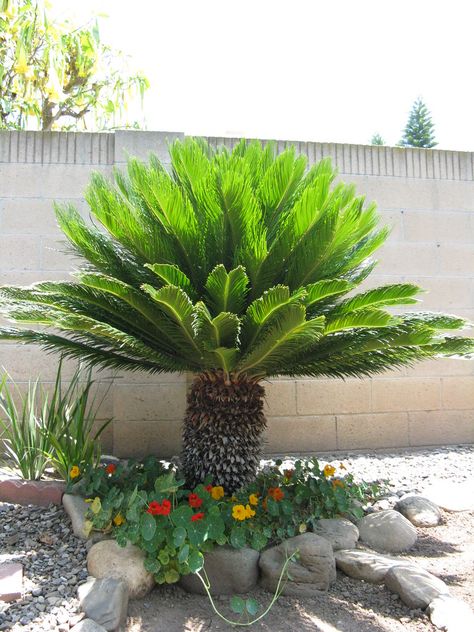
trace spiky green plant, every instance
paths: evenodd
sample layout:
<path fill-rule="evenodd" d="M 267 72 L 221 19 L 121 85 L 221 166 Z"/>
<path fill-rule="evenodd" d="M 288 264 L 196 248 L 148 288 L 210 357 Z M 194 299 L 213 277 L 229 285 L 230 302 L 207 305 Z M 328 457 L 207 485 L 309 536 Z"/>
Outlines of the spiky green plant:
<path fill-rule="evenodd" d="M 96 173 L 86 195 L 96 226 L 87 224 L 71 205 L 57 208 L 58 221 L 74 250 L 88 262 L 75 274 L 77 282 L 40 283 L 28 288 L 2 287 L 3 310 L 12 321 L 44 325 L 52 330 L 2 329 L 2 338 L 34 344 L 107 367 L 155 372 L 190 371 L 197 374 L 189 393 L 183 433 L 183 464 L 190 484 L 208 477 L 232 491 L 253 477 L 258 462 L 264 425 L 262 379 L 275 375 L 326 377 L 367 376 L 433 356 L 463 355 L 473 350 L 473 340 L 443 335 L 442 330 L 458 330 L 465 324 L 462 319 L 441 314 L 420 313 L 392 314 L 393 307 L 416 304 L 419 287 L 407 283 L 388 285 L 354 294 L 354 290 L 372 271 L 371 255 L 386 240 L 388 228 L 379 228 L 376 207 L 355 194 L 354 186 L 334 182 L 335 172 L 327 158 L 307 170 L 305 156 L 296 156 L 292 147 L 276 156 L 273 144 L 240 142 L 231 153 L 225 148 L 214 151 L 203 141 L 190 139 L 172 144 L 170 172 L 153 156 L 148 166 L 130 158 L 127 176 L 116 171 L 113 184 Z"/>

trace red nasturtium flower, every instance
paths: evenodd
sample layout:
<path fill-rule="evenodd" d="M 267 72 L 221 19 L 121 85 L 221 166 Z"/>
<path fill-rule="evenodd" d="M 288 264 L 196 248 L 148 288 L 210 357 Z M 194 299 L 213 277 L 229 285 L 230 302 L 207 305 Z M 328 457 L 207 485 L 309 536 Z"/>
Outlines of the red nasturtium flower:
<path fill-rule="evenodd" d="M 285 469 L 283 472 L 285 478 L 290 479 L 292 478 L 295 472 L 295 470 L 293 469 Z"/>
<path fill-rule="evenodd" d="M 198 521 L 204 518 L 204 514 L 202 511 L 191 516 L 191 521 L 193 522 Z"/>
<path fill-rule="evenodd" d="M 148 506 L 147 513 L 151 514 L 152 515 L 160 515 L 162 511 L 162 508 L 160 504 L 156 501 L 151 501 Z"/>
<path fill-rule="evenodd" d="M 189 493 L 188 499 L 189 505 L 193 508 L 199 508 L 202 504 L 203 500 L 196 494 L 195 493 L 191 493 L 190 495 Z"/>
<path fill-rule="evenodd" d="M 108 464 L 105 469 L 106 473 L 110 475 L 114 474 L 117 468 L 117 467 L 115 464 L 111 463 L 112 464 Z"/>
<path fill-rule="evenodd" d="M 165 515 L 163 516 L 169 515 L 169 514 L 171 510 L 171 502 L 167 499 L 166 499 L 162 501 L 161 508 L 161 515 Z"/>
<path fill-rule="evenodd" d="M 276 488 L 269 488 L 268 493 L 269 496 L 275 501 L 279 501 L 283 499 L 284 497 L 284 492 L 278 487 Z"/>
<path fill-rule="evenodd" d="M 205 489 L 207 492 L 211 492 L 211 491 L 213 487 L 212 485 L 207 485 L 206 487 L 205 485 Z"/>

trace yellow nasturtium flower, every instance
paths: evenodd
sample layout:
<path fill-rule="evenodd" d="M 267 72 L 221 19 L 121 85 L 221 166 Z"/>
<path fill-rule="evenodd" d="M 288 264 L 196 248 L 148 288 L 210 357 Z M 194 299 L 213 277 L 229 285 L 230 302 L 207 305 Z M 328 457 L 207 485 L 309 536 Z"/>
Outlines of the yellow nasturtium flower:
<path fill-rule="evenodd" d="M 211 495 L 214 500 L 219 500 L 224 497 L 224 490 L 222 486 L 216 486 L 211 489 Z"/>
<path fill-rule="evenodd" d="M 69 473 L 71 479 L 77 478 L 80 474 L 80 469 L 77 465 L 73 465 L 75 466 L 72 466 Z"/>
<path fill-rule="evenodd" d="M 251 494 L 249 497 L 249 502 L 250 504 L 255 506 L 258 505 L 259 500 L 257 494 Z"/>
<path fill-rule="evenodd" d="M 232 510 L 232 517 L 236 520 L 242 521 L 246 519 L 247 516 L 245 507 L 242 505 L 235 505 Z"/>
<path fill-rule="evenodd" d="M 329 464 L 327 464 L 324 468 L 323 472 L 325 477 L 328 477 L 333 476 L 337 469 Z"/>
<path fill-rule="evenodd" d="M 125 522 L 125 520 L 123 516 L 119 512 L 113 519 L 114 524 L 117 526 L 119 526 Z"/>
<path fill-rule="evenodd" d="M 253 510 L 249 504 L 247 504 L 245 508 L 245 517 L 248 518 L 255 516 L 256 512 Z"/>

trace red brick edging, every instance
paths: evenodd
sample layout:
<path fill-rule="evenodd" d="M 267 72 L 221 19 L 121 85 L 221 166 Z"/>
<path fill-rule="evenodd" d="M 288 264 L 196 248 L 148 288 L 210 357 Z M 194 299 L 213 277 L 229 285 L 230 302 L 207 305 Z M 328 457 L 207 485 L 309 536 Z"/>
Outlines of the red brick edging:
<path fill-rule="evenodd" d="M 5 502 L 26 505 L 31 504 L 41 506 L 48 506 L 50 503 L 61 504 L 62 496 L 65 491 L 65 483 L 60 481 L 31 481 L 20 479 L 8 478 L 0 481 L 0 502 Z"/>

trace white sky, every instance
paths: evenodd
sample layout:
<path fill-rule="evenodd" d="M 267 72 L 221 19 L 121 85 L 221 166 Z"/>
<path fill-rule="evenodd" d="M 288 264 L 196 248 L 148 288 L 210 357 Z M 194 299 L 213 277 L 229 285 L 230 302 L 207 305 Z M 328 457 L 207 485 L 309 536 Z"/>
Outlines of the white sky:
<path fill-rule="evenodd" d="M 104 12 L 109 17 L 101 21 L 102 39 L 132 56 L 137 68 L 145 73 L 152 85 L 144 100 L 147 129 L 219 136 L 238 136 L 333 142 L 368 143 L 373 133 L 378 131 L 389 145 L 399 141 L 413 101 L 421 95 L 431 112 L 439 148 L 474 151 L 474 50 L 473 45 L 474 3 L 470 0 L 258 0 L 51 0 L 54 12 L 61 15 L 71 14 L 84 21 L 93 13 Z"/>

